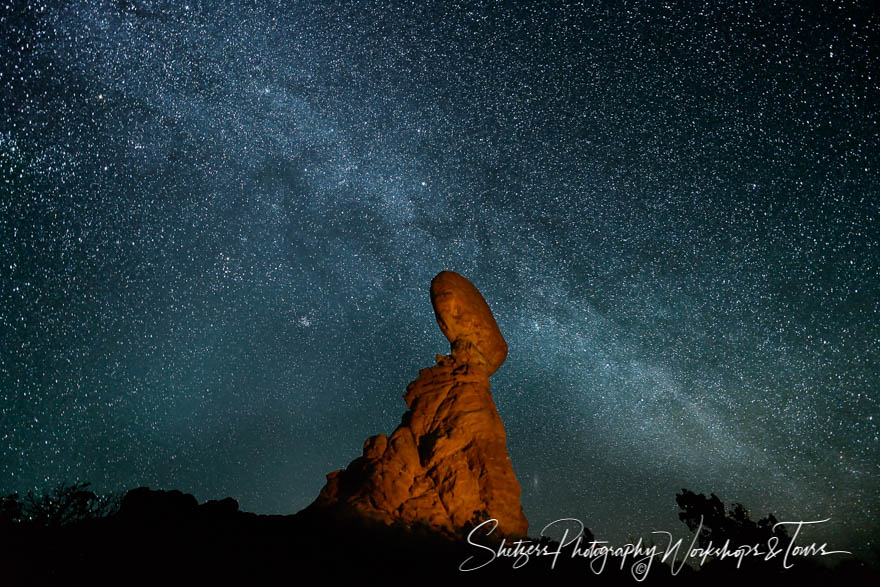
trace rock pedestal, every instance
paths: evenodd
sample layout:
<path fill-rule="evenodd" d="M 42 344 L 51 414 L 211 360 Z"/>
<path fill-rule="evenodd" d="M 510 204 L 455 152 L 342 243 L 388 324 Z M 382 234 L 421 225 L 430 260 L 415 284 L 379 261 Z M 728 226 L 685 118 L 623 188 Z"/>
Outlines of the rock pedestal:
<path fill-rule="evenodd" d="M 528 525 L 520 503 L 520 489 L 506 447 L 506 433 L 490 392 L 489 376 L 497 370 L 506 358 L 507 346 L 487 304 L 476 287 L 457 273 L 443 271 L 431 283 L 431 298 L 438 324 L 451 344 L 451 354 L 437 356 L 437 365 L 420 371 L 417 379 L 408 385 L 404 398 L 409 409 L 403 416 L 401 423 L 389 437 L 383 434 L 371 437 L 364 443 L 363 453 L 346 468 L 327 475 L 327 482 L 312 507 L 341 507 L 384 522 L 422 523 L 436 529 L 451 531 L 491 518 L 498 519 L 498 532 L 510 536 L 526 536 Z"/>

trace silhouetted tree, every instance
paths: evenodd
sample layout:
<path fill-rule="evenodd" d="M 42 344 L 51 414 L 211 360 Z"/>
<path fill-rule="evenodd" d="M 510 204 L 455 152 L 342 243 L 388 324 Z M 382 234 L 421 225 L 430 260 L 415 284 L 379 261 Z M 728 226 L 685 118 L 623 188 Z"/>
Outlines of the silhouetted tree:
<path fill-rule="evenodd" d="M 676 494 L 676 501 L 683 511 L 679 513 L 680 520 L 684 521 L 692 532 L 696 532 L 699 527 L 698 543 L 701 548 L 707 548 L 711 544 L 713 548 L 720 548 L 729 540 L 731 552 L 742 547 L 757 546 L 765 551 L 771 538 L 777 538 L 776 548 L 784 550 L 791 540 L 783 526 L 774 527 L 777 521 L 772 513 L 756 522 L 752 520 L 746 507 L 739 503 L 734 504 L 730 510 L 725 511 L 725 506 L 713 492 L 708 499 L 704 494 L 699 494 L 683 489 L 681 494 Z M 740 561 L 735 555 L 727 558 L 710 560 L 701 570 L 724 572 L 735 567 L 740 575 L 749 569 L 763 577 L 775 574 L 782 571 L 781 567 L 767 563 L 762 557 L 744 556 Z"/>
<path fill-rule="evenodd" d="M 486 509 L 473 511 L 471 519 L 462 526 L 456 530 L 458 537 L 464 539 L 469 535 L 471 531 L 485 521 L 491 518 Z M 487 532 L 492 526 L 484 527 L 483 532 Z M 492 533 L 497 537 L 497 532 Z"/>
<path fill-rule="evenodd" d="M 88 519 L 102 517 L 112 514 L 118 507 L 119 498 L 114 495 L 99 496 L 87 489 L 91 483 L 75 483 L 71 485 L 62 482 L 57 487 L 41 496 L 35 495 L 33 491 L 29 491 L 21 504 L 20 520 L 42 526 L 55 527 L 62 526 Z"/>
<path fill-rule="evenodd" d="M 23 509 L 23 505 L 19 500 L 19 495 L 15 493 L 0 498 L 0 526 L 10 525 L 22 521 L 24 514 Z"/>
<path fill-rule="evenodd" d="M 750 519 L 749 512 L 743 504 L 737 503 L 727 512 L 723 503 L 713 492 L 708 499 L 704 494 L 699 494 L 683 489 L 681 494 L 676 494 L 676 501 L 683 511 L 679 513 L 679 519 L 685 522 L 690 530 L 694 532 L 701 527 L 698 542 L 701 547 L 705 547 L 711 542 L 718 547 L 729 539 L 732 545 L 766 544 L 769 539 L 775 536 L 779 539 L 779 545 L 783 547 L 788 543 L 789 538 L 784 526 L 774 527 L 777 521 L 772 513 L 756 522 Z"/>

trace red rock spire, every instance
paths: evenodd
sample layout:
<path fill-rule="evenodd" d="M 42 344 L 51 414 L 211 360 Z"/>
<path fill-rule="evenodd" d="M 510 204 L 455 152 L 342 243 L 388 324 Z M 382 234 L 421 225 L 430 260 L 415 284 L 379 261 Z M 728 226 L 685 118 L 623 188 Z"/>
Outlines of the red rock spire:
<path fill-rule="evenodd" d="M 490 392 L 489 376 L 499 368 L 506 358 L 507 346 L 488 305 L 476 287 L 457 273 L 443 270 L 431 283 L 431 299 L 439 326 L 451 344 L 451 355 L 437 355 L 437 365 L 420 370 L 418 378 L 408 385 L 404 398 L 409 408 L 397 429 L 388 438 L 383 434 L 369 438 L 364 445 L 363 454 L 346 468 L 327 475 L 327 483 L 312 506 L 317 507 L 346 507 L 363 515 L 390 523 L 395 521 L 425 523 L 438 529 L 453 531 L 471 522 L 494 518 L 499 522 L 498 532 L 512 536 L 526 536 L 528 525 L 520 503 L 520 489 L 506 447 L 506 434 Z"/>

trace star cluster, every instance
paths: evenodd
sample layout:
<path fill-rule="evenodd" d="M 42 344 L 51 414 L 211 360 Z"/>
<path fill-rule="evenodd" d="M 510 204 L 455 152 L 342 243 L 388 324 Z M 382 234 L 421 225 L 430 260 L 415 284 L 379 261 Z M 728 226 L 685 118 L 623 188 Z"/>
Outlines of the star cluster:
<path fill-rule="evenodd" d="M 599 2 L 558 5 L 482 2 L 33 2 L 0 2 L 0 490 L 20 492 L 83 479 L 108 492 L 142 485 L 182 489 L 204 500 L 232 495 L 249 511 L 290 514 L 311 503 L 328 473 L 356 457 L 366 436 L 393 430 L 402 415 L 404 386 L 448 347 L 431 314 L 427 285 L 439 270 L 456 270 L 482 289 L 511 348 L 506 363 L 491 381 L 533 533 L 557 517 L 579 517 L 599 536 L 618 541 L 660 529 L 685 534 L 676 516 L 675 493 L 683 487 L 795 520 L 832 518 L 815 538 L 868 555 L 877 548 L 880 499 L 878 139 L 880 21 L 871 7 L 841 2 Z"/>

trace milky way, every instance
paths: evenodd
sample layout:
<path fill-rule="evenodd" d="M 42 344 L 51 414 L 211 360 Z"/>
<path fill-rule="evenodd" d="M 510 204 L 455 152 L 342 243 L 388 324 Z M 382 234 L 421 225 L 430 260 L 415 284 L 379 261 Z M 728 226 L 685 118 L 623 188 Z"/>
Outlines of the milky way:
<path fill-rule="evenodd" d="M 880 517 L 880 273 L 878 138 L 880 24 L 876 11 L 835 2 L 741 2 L 732 3 L 598 2 L 555 9 L 487 3 L 397 3 L 3 2 L 0 6 L 0 491 L 45 490 L 64 480 L 90 481 L 103 492 L 144 485 L 192 492 L 201 500 L 233 496 L 250 512 L 293 513 L 312 502 L 329 471 L 346 466 L 369 435 L 393 430 L 404 410 L 404 386 L 449 347 L 435 323 L 428 295 L 429 280 L 444 268 L 459 272 L 480 287 L 511 347 L 507 362 L 491 381 L 532 531 L 559 517 L 579 517 L 600 537 L 616 541 L 662 529 L 686 536 L 674 495 L 684 487 L 747 505 L 754 515 L 801 520 L 831 519 L 813 538 L 868 555 L 876 550 Z"/>

